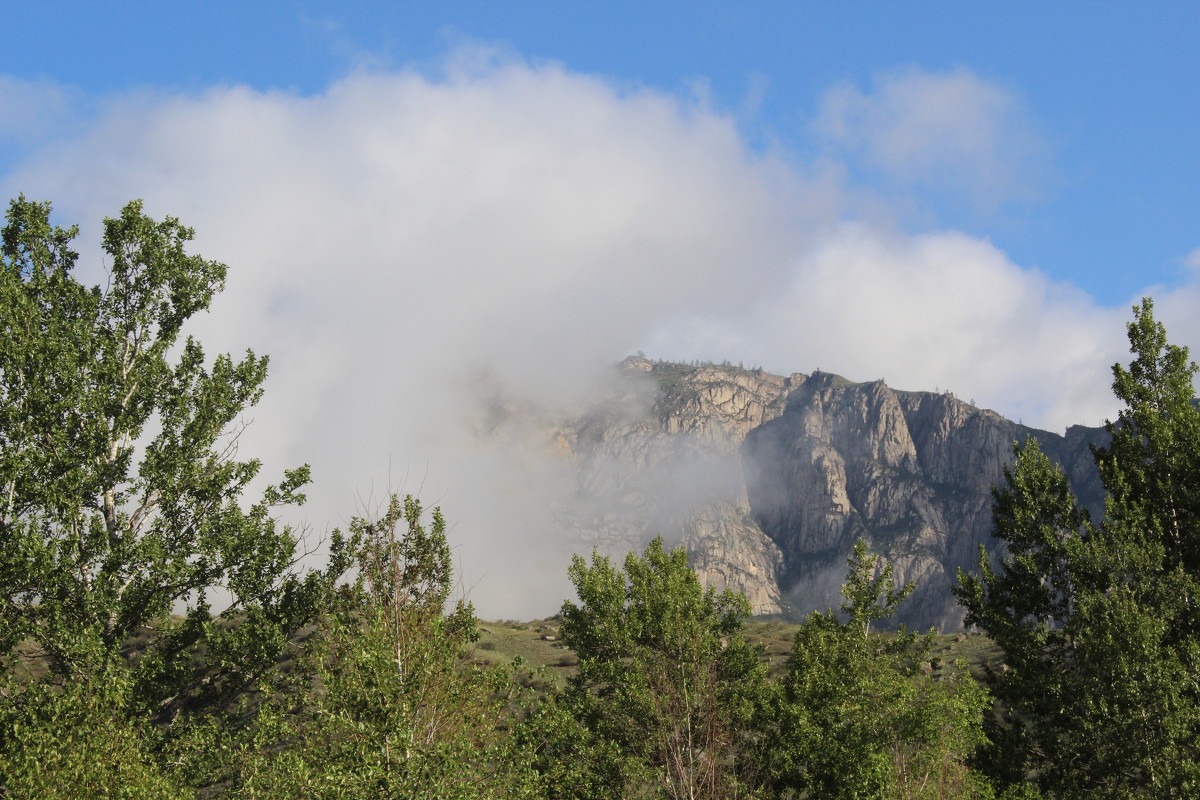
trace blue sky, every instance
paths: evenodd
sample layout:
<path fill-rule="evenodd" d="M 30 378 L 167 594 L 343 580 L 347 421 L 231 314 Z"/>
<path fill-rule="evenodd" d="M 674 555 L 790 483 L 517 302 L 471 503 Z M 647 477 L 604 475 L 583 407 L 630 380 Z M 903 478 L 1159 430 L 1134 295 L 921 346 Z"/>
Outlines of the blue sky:
<path fill-rule="evenodd" d="M 546 508 L 574 491 L 538 425 L 603 394 L 606 366 L 637 350 L 670 359 L 727 359 L 784 373 L 821 369 L 901 388 L 950 391 L 1023 422 L 1057 430 L 1114 416 L 1110 366 L 1124 357 L 1129 305 L 1149 293 L 1174 342 L 1200 347 L 1200 3 L 630 3 L 0 2 L 0 194 L 53 201 L 60 220 L 80 223 L 81 274 L 101 280 L 98 222 L 137 196 L 153 216 L 176 215 L 197 229 L 196 250 L 231 265 L 228 289 L 192 328 L 213 351 L 255 350 L 272 356 L 268 392 L 242 442 L 273 471 L 308 461 L 318 479 L 306 513 L 318 530 L 346 518 L 359 498 L 402 483 L 449 510 L 467 562 L 500 565 L 546 551 L 557 530 Z M 527 426 L 480 438 L 496 407 L 536 409 Z M 509 596 L 493 613 L 514 616 L 543 611 Z M 499 602 L 479 577 L 476 599 Z M 566 584 L 538 594 L 565 597 Z"/>
<path fill-rule="evenodd" d="M 1193 3 L 746 3 L 470 2 L 466 3 L 144 2 L 6 2 L 0 37 L 0 64 L 9 76 L 50 79 L 96 98 L 142 86 L 189 93 L 224 83 L 313 94 L 364 63 L 381 69 L 435 63 L 464 39 L 506 47 L 526 58 L 556 60 L 577 71 L 682 94 L 703 81 L 718 109 L 741 114 L 749 141 L 775 140 L 803 155 L 811 146 L 804 132 L 821 94 L 837 82 L 868 86 L 873 75 L 909 65 L 935 72 L 963 67 L 1013 90 L 1024 102 L 1050 153 L 1045 173 L 1030 177 L 1032 199 L 986 214 L 960 211 L 954 198 L 922 197 L 935 222 L 989 237 L 1019 262 L 1080 286 L 1103 304 L 1123 303 L 1146 286 L 1179 282 L 1182 258 L 1200 245 L 1195 223 L 1200 217 L 1200 104 L 1193 99 L 1200 94 L 1200 5 Z"/>

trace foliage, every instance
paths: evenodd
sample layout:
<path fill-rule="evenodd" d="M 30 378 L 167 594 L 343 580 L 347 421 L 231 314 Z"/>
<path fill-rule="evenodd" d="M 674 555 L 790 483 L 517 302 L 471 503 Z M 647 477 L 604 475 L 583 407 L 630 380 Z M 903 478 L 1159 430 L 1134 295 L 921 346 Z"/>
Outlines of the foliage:
<path fill-rule="evenodd" d="M 608 797 L 733 798 L 748 795 L 754 776 L 746 745 L 756 704 L 765 682 L 765 666 L 741 635 L 741 625 L 750 612 L 745 598 L 728 590 L 718 595 L 711 587 L 703 590 L 682 548 L 667 553 L 657 538 L 640 557 L 630 553 L 622 570 L 594 553 L 590 565 L 577 555 L 569 569 L 580 603 L 566 602 L 562 608 L 562 635 L 579 656 L 579 673 L 570 680 L 568 688 L 539 719 L 554 734 L 545 738 L 540 761 L 559 797 Z M 564 765 L 569 756 L 580 760 Z"/>
<path fill-rule="evenodd" d="M 893 568 L 889 562 L 877 570 L 878 557 L 870 553 L 864 540 L 860 539 L 856 542 L 848 564 L 849 570 L 842 591 L 845 600 L 841 605 L 841 610 L 846 614 L 853 625 L 860 626 L 864 637 L 869 635 L 872 622 L 892 616 L 901 602 L 911 594 L 915 585 L 911 582 L 899 588 L 893 588 Z"/>
<path fill-rule="evenodd" d="M 762 653 L 745 640 L 746 598 L 702 588 L 682 549 L 666 552 L 660 539 L 618 567 L 605 557 L 575 558 L 569 570 L 579 600 L 562 605 L 561 634 L 579 661 L 567 684 L 535 695 L 540 677 L 471 661 L 478 628 L 470 604 L 448 605 L 454 584 L 444 520 L 411 497 L 391 497 L 385 511 L 333 534 L 326 570 L 298 574 L 298 536 L 272 518 L 278 507 L 302 502 L 308 468 L 292 470 L 254 502 L 245 496 L 261 465 L 237 457 L 243 414 L 261 398 L 267 358 L 209 358 L 183 328 L 224 286 L 226 267 L 186 252 L 193 233 L 175 220 L 152 221 L 135 201 L 104 223 L 107 286 L 88 288 L 75 279 L 74 230 L 50 225 L 50 207 L 21 198 L 11 203 L 0 249 L 0 792 L 6 797 L 156 797 L 473 798 L 989 797 L 990 788 L 965 763 L 981 742 L 986 694 L 963 673 L 933 664 L 930 637 L 870 635 L 909 593 L 860 541 L 849 564 L 842 623 L 832 612 L 811 615 L 795 636 L 782 682 L 770 682 Z M 1093 525 L 1035 444 L 1023 448 L 996 499 L 996 530 L 1009 546 L 1005 559 L 959 587 L 970 616 L 1004 647 L 1011 669 L 994 682 L 1003 705 L 993 762 L 1014 753 L 1013 796 L 1034 796 L 1025 771 L 1060 796 L 1191 796 L 1197 791 L 1200 555 L 1200 432 L 1186 352 L 1168 345 L 1146 302 L 1129 331 L 1137 360 L 1116 372 L 1116 393 L 1129 404 L 1096 458 L 1110 495 L 1105 523 Z M 207 598 L 219 589 L 232 605 L 215 616 Z M 351 566 L 354 582 L 333 588 Z"/>
<path fill-rule="evenodd" d="M 995 675 L 993 691 L 1002 704 L 1002 734 L 992 761 L 1012 763 L 1017 781 L 1031 770 L 1049 795 L 1065 797 L 1195 797 L 1200 790 L 1200 684 L 1200 609 L 1200 414 L 1196 409 L 1192 384 L 1196 369 L 1185 349 L 1170 345 L 1148 299 L 1136 308 L 1128 332 L 1134 359 L 1128 368 L 1115 365 L 1113 390 L 1125 406 L 1115 423 L 1108 423 L 1111 445 L 1093 451 L 1107 494 L 1104 521 L 1095 523 L 1072 496 L 1065 476 L 1030 442 L 1016 449 L 1016 461 L 1006 473 L 1006 486 L 995 490 L 995 533 L 1008 549 L 995 568 L 982 556 L 979 577 L 961 575 L 957 595 L 968 611 L 967 620 L 992 636 L 1005 652 L 1009 671 Z"/>
<path fill-rule="evenodd" d="M 859 539 L 849 560 L 849 572 L 843 590 L 847 622 L 841 623 L 832 612 L 812 614 L 796 634 L 785 677 L 778 689 L 767 721 L 768 734 L 761 743 L 761 757 L 778 791 L 801 797 L 846 798 L 990 797 L 988 785 L 966 767 L 965 761 L 984 740 L 981 723 L 988 697 L 969 676 L 932 664 L 933 632 L 923 638 L 903 630 L 888 639 L 868 635 L 869 622 L 892 615 L 912 587 L 893 588 L 890 565 L 879 569 L 878 560 Z"/>
<path fill-rule="evenodd" d="M 0 522 L 0 658 L 9 658 L 17 643 L 33 644 L 60 681 L 81 680 L 120 664 L 122 643 L 146 625 L 157 628 L 154 649 L 138 662 L 132 699 L 146 709 L 173 714 L 184 708 L 218 704 L 242 689 L 273 662 L 288 635 L 314 613 L 326 576 L 292 574 L 297 542 L 292 530 L 278 527 L 270 514 L 278 505 L 302 502 L 308 467 L 291 471 L 246 511 L 238 503 L 260 462 L 236 459 L 240 415 L 260 399 L 268 361 L 248 352 L 240 363 L 223 354 L 208 367 L 201 347 L 192 337 L 179 341 L 186 320 L 207 308 L 225 280 L 226 266 L 185 252 L 193 232 L 172 218 L 154 222 L 135 201 L 104 223 L 103 244 L 110 272 L 107 287 L 85 287 L 72 276 L 77 254 L 69 248 L 76 231 L 50 225 L 50 206 L 21 199 L 11 202 L 0 252 Z M 206 593 L 218 586 L 230 592 L 232 604 L 222 617 L 238 617 L 240 625 L 218 624 L 211 615 Z M 184 622 L 165 622 L 176 603 L 190 604 Z M 203 661 L 181 657 L 203 646 L 208 654 Z M 336 551 L 331 573 L 340 572 Z"/>
<path fill-rule="evenodd" d="M 505 728 L 522 693 L 509 670 L 479 668 L 462 662 L 462 650 L 478 636 L 471 606 L 460 601 L 449 615 L 443 610 L 452 586 L 451 557 L 441 513 L 435 509 L 428 525 L 422 523 L 422 505 L 412 497 L 394 498 L 379 520 L 353 519 L 349 542 L 357 557 L 358 580 L 344 589 L 334 609 L 319 622 L 294 670 L 279 681 L 233 749 L 237 754 L 217 782 L 223 796 L 277 798 L 515 798 L 532 796 L 538 782 Z M 212 769 L 202 761 L 212 747 L 205 743 L 192 770 L 196 775 Z"/>
<path fill-rule="evenodd" d="M 9 799 L 74 800 L 82 796 L 126 800 L 173 800 L 190 796 L 186 788 L 178 785 L 161 767 L 145 756 L 154 735 L 145 720 L 112 713 L 124 704 L 129 685 L 120 672 L 89 678 L 61 689 L 43 684 L 21 684 L 9 678 L 0 691 L 4 701 L 0 706 L 0 794 Z"/>

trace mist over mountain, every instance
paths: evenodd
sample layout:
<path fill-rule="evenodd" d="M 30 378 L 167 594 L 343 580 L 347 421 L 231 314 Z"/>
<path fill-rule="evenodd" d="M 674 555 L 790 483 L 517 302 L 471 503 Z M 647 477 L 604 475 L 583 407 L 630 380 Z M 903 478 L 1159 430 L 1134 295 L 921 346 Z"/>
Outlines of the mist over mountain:
<path fill-rule="evenodd" d="M 1013 187 L 1039 184 L 1039 148 L 1018 147 L 1037 115 L 1009 85 L 968 69 L 890 71 L 868 84 L 819 86 L 796 107 L 804 132 L 796 146 L 765 147 L 740 113 L 687 91 L 623 82 L 561 64 L 465 43 L 432 63 L 356 71 L 304 92 L 222 84 L 200 91 L 124 93 L 67 104 L 53 135 L 38 133 L 0 175 L 7 196 L 53 201 L 60 221 L 79 224 L 80 278 L 105 283 L 99 221 L 136 196 L 153 216 L 175 215 L 196 230 L 195 252 L 230 265 L 227 288 L 189 329 L 211 354 L 251 350 L 271 358 L 266 394 L 247 422 L 240 446 L 263 462 L 262 484 L 303 463 L 313 467 L 308 503 L 288 519 L 322 537 L 357 514 L 373 515 L 391 491 L 411 492 L 446 512 L 463 592 L 487 615 L 523 619 L 553 613 L 572 589 L 565 572 L 570 555 L 612 539 L 612 553 L 659 530 L 688 543 L 714 574 L 745 587 L 764 610 L 785 601 L 800 568 L 786 548 L 809 534 L 766 531 L 767 519 L 797 520 L 796 512 L 758 509 L 743 474 L 742 440 L 787 407 L 786 370 L 825 366 L 857 379 L 886 375 L 889 385 L 930 390 L 950 386 L 1013 419 L 1054 430 L 1115 415 L 1108 366 L 1124 357 L 1127 305 L 1006 249 L 983 222 L 969 230 L 912 206 L 905 187 L 945 177 L 953 201 L 1004 202 Z M 782 375 L 748 389 L 763 417 L 689 422 L 663 403 L 693 404 L 687 378 L 614 386 L 606 366 L 638 349 L 675 359 L 756 360 Z M 1196 345 L 1200 274 L 1190 265 L 1172 283 L 1136 287 L 1129 300 L 1152 294 L 1175 340 Z M 73 97 L 63 86 L 19 84 L 8 88 L 23 97 Z M 847 511 L 846 539 L 860 523 Z M 735 541 L 743 556 L 724 555 Z"/>
<path fill-rule="evenodd" d="M 658 535 L 688 548 L 694 568 L 708 584 L 744 591 L 756 613 L 796 616 L 838 605 L 848 554 L 859 536 L 894 565 L 897 580 L 917 583 L 898 620 L 912 627 L 957 630 L 963 617 L 950 592 L 957 568 L 976 569 L 980 545 L 995 553 L 991 529 L 991 486 L 1002 481 L 1015 442 L 1032 437 L 1066 470 L 1079 497 L 1096 512 L 1103 496 L 1088 446 L 1105 440 L 1104 429 L 1074 426 L 1061 435 L 1024 426 L 944 392 L 898 391 L 881 380 L 857 384 L 830 373 L 778 375 L 727 365 L 667 363 L 633 356 L 622 363 L 612 386 L 581 412 L 556 418 L 527 406 L 492 404 L 489 435 L 503 439 L 518 431 L 539 440 L 572 487 L 551 500 L 562 544 L 619 558 Z"/>

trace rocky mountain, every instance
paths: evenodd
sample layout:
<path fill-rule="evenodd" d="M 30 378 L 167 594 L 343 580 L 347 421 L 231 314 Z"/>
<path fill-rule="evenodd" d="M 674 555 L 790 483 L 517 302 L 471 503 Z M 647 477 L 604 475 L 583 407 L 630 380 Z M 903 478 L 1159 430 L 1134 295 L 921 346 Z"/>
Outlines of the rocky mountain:
<path fill-rule="evenodd" d="M 1064 466 L 1079 496 L 1093 509 L 1102 505 L 1102 493 L 1088 445 L 1103 442 L 1103 430 L 1074 426 L 1063 436 L 1022 426 L 946 394 L 894 390 L 883 382 L 853 383 L 830 373 L 777 375 L 730 366 L 672 364 L 631 357 L 622 363 L 619 387 L 584 412 L 552 423 L 553 450 L 568 463 L 577 490 L 555 510 L 564 534 L 614 557 L 641 548 L 656 534 L 688 548 L 695 569 L 708 584 L 744 591 L 756 613 L 796 616 L 837 605 L 849 551 L 860 536 L 894 565 L 896 577 L 917 587 L 899 619 L 913 628 L 961 628 L 961 612 L 949 592 L 957 567 L 975 568 L 980 544 L 992 551 L 990 486 L 1001 481 L 1015 441 L 1035 437 L 1045 452 Z"/>

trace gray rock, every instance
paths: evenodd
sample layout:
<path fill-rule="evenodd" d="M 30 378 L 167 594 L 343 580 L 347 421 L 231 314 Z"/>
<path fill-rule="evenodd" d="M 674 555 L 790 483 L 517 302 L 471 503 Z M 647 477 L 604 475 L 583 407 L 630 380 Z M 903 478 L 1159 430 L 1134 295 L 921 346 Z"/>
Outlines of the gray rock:
<path fill-rule="evenodd" d="M 622 363 L 623 387 L 582 413 L 553 423 L 554 450 L 566 459 L 578 487 L 574 497 L 555 511 L 562 530 L 585 551 L 593 547 L 618 559 L 661 534 L 669 544 L 686 544 L 695 570 L 708 585 L 744 592 L 755 613 L 797 616 L 838 606 L 848 555 L 859 536 L 891 562 L 897 580 L 917 583 L 897 620 L 914 628 L 962 629 L 962 613 L 950 592 L 958 568 L 976 569 L 980 544 L 995 556 L 997 544 L 991 535 L 991 490 L 1012 458 L 1012 442 L 1035 436 L 1049 456 L 1063 465 L 1082 500 L 1096 513 L 1102 506 L 1102 491 L 1088 447 L 1106 439 L 1103 430 L 1076 426 L 1062 436 L 1025 427 L 943 393 L 896 391 L 883 382 L 853 383 L 829 373 L 779 375 L 727 366 L 688 366 L 631 358 Z"/>

